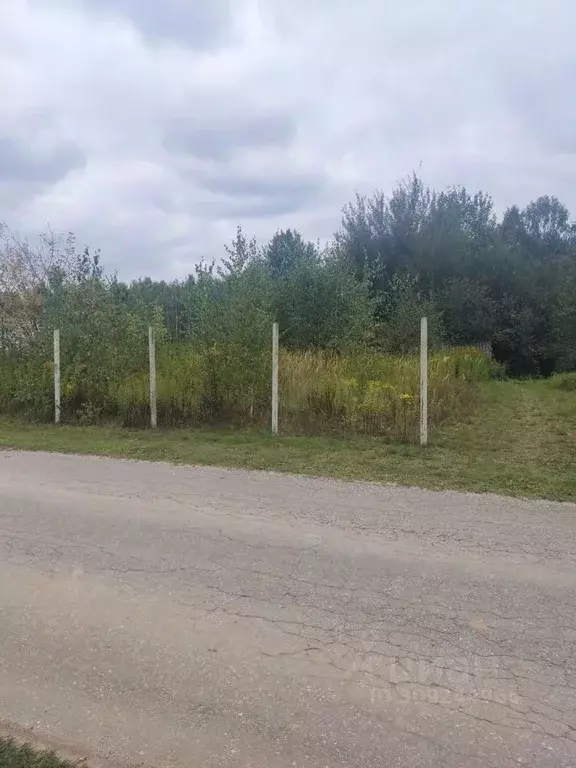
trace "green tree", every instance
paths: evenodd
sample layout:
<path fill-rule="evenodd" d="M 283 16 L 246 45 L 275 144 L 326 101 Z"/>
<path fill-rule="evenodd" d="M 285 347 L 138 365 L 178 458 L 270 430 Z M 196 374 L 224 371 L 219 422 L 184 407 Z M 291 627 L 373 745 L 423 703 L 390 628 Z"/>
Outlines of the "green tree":
<path fill-rule="evenodd" d="M 358 281 L 351 272 L 343 268 L 334 254 L 328 253 L 319 261 L 303 260 L 281 278 L 273 280 L 272 291 L 274 313 L 281 326 L 283 344 L 295 348 L 316 348 L 342 350 L 355 346 L 364 346 L 374 339 L 374 316 L 375 304 L 368 281 Z"/>
<path fill-rule="evenodd" d="M 312 243 L 304 240 L 298 231 L 290 229 L 278 231 L 273 237 L 264 250 L 264 260 L 268 267 L 272 278 L 283 278 L 299 267 L 316 264 L 321 257 L 318 248 Z"/>

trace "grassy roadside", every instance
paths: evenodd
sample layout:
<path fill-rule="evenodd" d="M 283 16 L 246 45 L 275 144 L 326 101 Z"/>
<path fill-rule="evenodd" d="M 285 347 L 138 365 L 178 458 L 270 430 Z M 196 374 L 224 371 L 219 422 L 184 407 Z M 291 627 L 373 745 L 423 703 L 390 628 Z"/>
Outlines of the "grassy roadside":
<path fill-rule="evenodd" d="M 551 381 L 493 382 L 487 387 L 482 408 L 469 423 L 447 426 L 433 435 L 432 443 L 425 451 L 416 446 L 384 443 L 380 438 L 274 437 L 254 431 L 213 430 L 135 431 L 104 427 L 59 427 L 0 421 L 0 447 L 93 454 L 139 459 L 260 469 L 415 485 L 435 489 L 454 489 L 576 501 L 576 393 L 560 391 Z"/>
<path fill-rule="evenodd" d="M 73 764 L 69 762 L 61 760 L 53 752 L 38 751 L 27 745 L 19 745 L 12 741 L 0 738 L 0 768 L 73 768 Z"/>

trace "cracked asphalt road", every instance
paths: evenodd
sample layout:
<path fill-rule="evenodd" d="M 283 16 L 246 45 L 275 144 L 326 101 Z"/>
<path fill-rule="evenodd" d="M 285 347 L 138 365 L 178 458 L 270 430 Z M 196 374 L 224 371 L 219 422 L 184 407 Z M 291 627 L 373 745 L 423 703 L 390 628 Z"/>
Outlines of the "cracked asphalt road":
<path fill-rule="evenodd" d="M 5 452 L 0 453 L 0 716 L 2 727 L 86 756 L 96 764 L 236 768 L 304 768 L 576 766 L 576 505 L 537 502 L 208 468 L 188 468 L 96 458 Z"/>

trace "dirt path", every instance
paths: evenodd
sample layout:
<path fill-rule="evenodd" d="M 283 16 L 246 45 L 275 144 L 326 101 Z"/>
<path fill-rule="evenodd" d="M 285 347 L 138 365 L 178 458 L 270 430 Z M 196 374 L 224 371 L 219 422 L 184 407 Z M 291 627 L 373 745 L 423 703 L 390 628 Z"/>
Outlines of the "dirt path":
<path fill-rule="evenodd" d="M 113 765 L 299 768 L 421 767 L 571 766 L 576 765 L 576 505 L 535 502 L 207 468 L 200 469 L 72 456 L 0 453 L 0 718 L 5 728 L 29 729 L 40 740 Z"/>

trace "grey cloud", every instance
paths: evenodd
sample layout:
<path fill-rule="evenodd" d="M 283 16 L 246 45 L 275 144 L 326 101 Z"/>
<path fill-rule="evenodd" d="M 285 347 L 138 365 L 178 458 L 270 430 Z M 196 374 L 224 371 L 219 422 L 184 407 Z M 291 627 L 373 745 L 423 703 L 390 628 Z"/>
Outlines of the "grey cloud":
<path fill-rule="evenodd" d="M 218 192 L 230 195 L 244 194 L 248 196 L 283 196 L 287 194 L 301 197 L 306 200 L 320 192 L 326 180 L 322 175 L 313 173 L 279 177 L 260 175 L 254 176 L 242 173 L 232 173 L 224 171 L 220 174 L 210 177 L 206 177 L 200 182 L 204 188 L 212 192 Z"/>
<path fill-rule="evenodd" d="M 175 120 L 167 131 L 163 146 L 170 152 L 188 154 L 199 158 L 224 159 L 240 148 L 288 144 L 295 136 L 297 124 L 293 115 L 273 114 L 245 118 L 233 114 L 225 117 L 216 118 L 212 125 L 199 119 L 189 119 Z"/>
<path fill-rule="evenodd" d="M 224 170 L 217 175 L 206 176 L 197 182 L 209 192 L 225 196 L 222 206 L 222 215 L 228 218 L 242 216 L 249 218 L 256 218 L 294 213 L 314 204 L 319 198 L 327 183 L 326 177 L 318 173 L 303 173 L 291 176 L 255 175 Z"/>
<path fill-rule="evenodd" d="M 121 16 L 129 19 L 147 38 L 161 40 L 173 40 L 191 47 L 201 49 L 213 47 L 218 41 L 226 37 L 231 22 L 231 5 L 234 0 L 31 0 L 37 5 L 52 6 L 57 5 L 72 8 L 80 8 L 91 13 Z"/>
<path fill-rule="evenodd" d="M 220 204 L 220 215 L 230 220 L 239 221 L 247 219 L 256 219 L 271 218 L 271 230 L 274 218 L 288 214 L 293 214 L 301 211 L 306 202 L 305 198 L 284 192 L 271 196 L 252 198 L 239 198 L 229 204 Z"/>
<path fill-rule="evenodd" d="M 576 77 L 576 57 L 572 56 L 558 56 L 557 61 L 542 61 L 540 56 L 535 56 L 531 67 L 521 72 L 515 67 L 507 70 L 503 88 L 509 103 L 527 135 L 532 135 L 545 150 L 561 153 L 576 153 L 576 104 L 570 93 L 570 88 Z"/>
<path fill-rule="evenodd" d="M 85 164 L 86 157 L 79 147 L 72 143 L 62 143 L 50 150 L 37 150 L 26 142 L 9 137 L 0 137 L 0 181 L 53 183 L 64 177 L 68 172 Z"/>
<path fill-rule="evenodd" d="M 0 0 L 14 9 L 0 23 L 0 47 L 6 60 L 0 120 L 9 136 L 36 136 L 29 123 L 31 111 L 43 110 L 38 135 L 73 139 L 88 155 L 85 173 L 60 175 L 84 160 L 72 146 L 54 144 L 53 154 L 31 154 L 23 143 L 0 144 L 0 217 L 21 230 L 35 232 L 48 220 L 58 229 L 75 229 L 80 239 L 101 247 L 109 267 L 120 267 L 124 276 L 146 272 L 170 277 L 200 256 L 216 259 L 242 220 L 264 241 L 279 225 L 299 228 L 312 240 L 338 228 L 341 206 L 357 191 L 390 190 L 398 179 L 420 166 L 426 182 L 438 187 L 457 182 L 492 193 L 499 208 L 545 193 L 557 194 L 576 209 L 576 109 L 569 96 L 576 70 L 573 31 L 576 15 L 573 0 L 555 0 L 554 9 L 540 0 L 420 1 L 392 6 L 379 0 L 163 0 Z"/>

